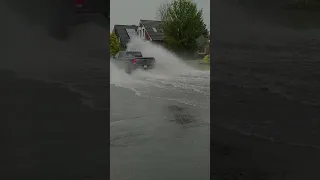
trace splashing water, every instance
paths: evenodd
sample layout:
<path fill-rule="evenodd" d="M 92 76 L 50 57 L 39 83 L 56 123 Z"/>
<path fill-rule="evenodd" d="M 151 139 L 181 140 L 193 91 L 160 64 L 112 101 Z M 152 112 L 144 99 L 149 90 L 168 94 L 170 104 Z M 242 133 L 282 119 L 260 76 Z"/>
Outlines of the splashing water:
<path fill-rule="evenodd" d="M 133 39 L 128 44 L 127 50 L 137 51 L 141 51 L 144 57 L 154 57 L 156 61 L 156 66 L 154 69 L 146 71 L 142 70 L 137 70 L 130 74 L 126 74 L 124 70 L 117 66 L 118 61 L 110 58 L 110 83 L 116 86 L 127 88 L 135 91 L 139 95 L 157 98 L 179 101 L 188 104 L 198 106 L 209 107 L 210 79 L 210 71 L 205 71 L 199 70 L 185 62 L 187 61 L 180 59 L 174 54 L 168 51 L 159 45 L 154 44 L 148 41 L 144 41 L 140 39 Z"/>
<path fill-rule="evenodd" d="M 156 58 L 157 68 L 153 70 L 157 73 L 171 75 L 183 74 L 193 72 L 191 71 L 195 69 L 187 65 L 184 61 L 180 59 L 174 54 L 165 49 L 160 45 L 157 45 L 148 41 L 144 41 L 140 39 L 132 39 L 128 44 L 128 50 L 131 51 L 129 50 L 141 51 L 145 57 L 152 57 Z"/>

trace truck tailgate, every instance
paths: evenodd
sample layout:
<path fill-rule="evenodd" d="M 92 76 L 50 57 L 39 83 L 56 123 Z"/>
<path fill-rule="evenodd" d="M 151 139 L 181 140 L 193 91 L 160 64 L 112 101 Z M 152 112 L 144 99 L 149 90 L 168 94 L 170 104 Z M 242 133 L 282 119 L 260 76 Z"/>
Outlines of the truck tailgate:
<path fill-rule="evenodd" d="M 136 60 L 136 64 L 139 65 L 149 65 L 147 66 L 152 65 L 155 63 L 155 58 L 151 57 L 137 57 Z"/>

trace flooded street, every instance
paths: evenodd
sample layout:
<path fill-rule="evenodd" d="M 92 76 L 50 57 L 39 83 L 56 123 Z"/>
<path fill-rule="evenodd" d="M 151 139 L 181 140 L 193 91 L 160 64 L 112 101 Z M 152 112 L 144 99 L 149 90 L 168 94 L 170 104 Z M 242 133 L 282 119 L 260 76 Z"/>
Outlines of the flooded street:
<path fill-rule="evenodd" d="M 1 102 L 4 108 L 1 109 L 1 139 L 5 147 L 0 152 L 2 161 L 6 165 L 4 169 L 4 177 L 26 178 L 25 177 L 44 179 L 106 179 L 108 164 L 112 180 L 135 179 L 161 179 L 173 180 L 180 179 L 189 180 L 200 179 L 207 180 L 210 176 L 210 147 L 209 78 L 210 72 L 200 70 L 188 65 L 171 54 L 166 53 L 157 47 L 149 46 L 148 53 L 143 49 L 147 46 L 140 46 L 142 52 L 147 56 L 154 56 L 157 60 L 157 68 L 153 71 L 141 72 L 137 71 L 130 76 L 126 75 L 123 71 L 114 67 L 108 51 L 109 31 L 93 22 L 78 25 L 66 41 L 60 41 L 49 37 L 42 28 L 24 21 L 23 17 L 8 11 L 10 19 L 5 25 L 10 31 L 6 32 L 5 50 L 2 57 L 0 74 L 1 86 Z M 5 10 L 5 6 L 0 7 Z"/>
<path fill-rule="evenodd" d="M 135 50 L 141 51 L 144 56 L 155 57 L 156 61 L 156 68 L 152 70 L 144 71 L 137 70 L 130 75 L 126 74 L 117 60 L 111 59 L 110 70 L 110 82 L 111 86 L 110 93 L 110 104 L 111 110 L 110 114 L 111 142 L 111 180 L 130 179 L 187 179 L 209 179 L 210 171 L 210 107 L 209 103 L 210 87 L 210 71 L 197 69 L 195 63 L 188 63 L 176 57 L 162 48 L 142 41 L 137 40 L 129 44 L 129 48 L 135 48 Z M 193 173 L 185 173 L 189 171 Z"/>
<path fill-rule="evenodd" d="M 111 86 L 111 106 L 110 125 L 111 149 L 110 153 L 111 163 L 111 179 L 115 180 L 119 179 L 165 179 L 172 180 L 177 178 L 190 179 L 209 179 L 210 173 L 210 129 L 208 121 L 209 111 L 173 101 L 149 98 L 137 96 L 134 92 L 127 89 Z"/>
<path fill-rule="evenodd" d="M 195 60 L 193 62 L 180 59 L 160 46 L 155 45 L 148 42 L 137 39 L 128 44 L 128 48 L 130 51 L 130 48 L 138 51 L 141 51 L 144 57 L 154 57 L 156 60 L 156 68 L 148 70 L 149 71 L 138 70 L 129 75 L 124 72 L 124 63 L 120 60 L 110 59 L 110 83 L 116 86 L 127 88 L 135 91 L 137 95 L 153 98 L 165 99 L 185 103 L 191 105 L 209 108 L 210 82 L 210 69 L 203 70 L 199 67 L 200 63 Z"/>

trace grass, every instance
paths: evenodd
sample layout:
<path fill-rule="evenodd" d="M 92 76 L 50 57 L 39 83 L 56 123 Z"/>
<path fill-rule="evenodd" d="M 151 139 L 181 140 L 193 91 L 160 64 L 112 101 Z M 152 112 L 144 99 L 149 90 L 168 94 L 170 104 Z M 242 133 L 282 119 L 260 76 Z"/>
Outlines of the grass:
<path fill-rule="evenodd" d="M 202 64 L 210 64 L 210 55 L 206 55 L 201 61 Z"/>
<path fill-rule="evenodd" d="M 201 61 L 200 59 L 200 64 L 199 69 L 204 70 L 210 70 L 210 56 L 209 55 L 205 56 Z"/>

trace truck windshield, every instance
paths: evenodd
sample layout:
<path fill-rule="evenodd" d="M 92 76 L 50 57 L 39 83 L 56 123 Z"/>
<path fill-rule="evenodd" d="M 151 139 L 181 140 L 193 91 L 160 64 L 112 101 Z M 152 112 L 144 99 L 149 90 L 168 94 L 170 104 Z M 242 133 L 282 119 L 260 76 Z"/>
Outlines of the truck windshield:
<path fill-rule="evenodd" d="M 142 57 L 142 53 L 140 52 L 126 52 L 126 55 L 130 57 Z"/>

